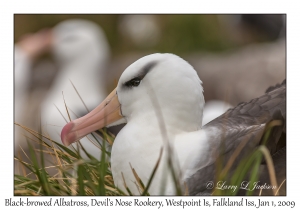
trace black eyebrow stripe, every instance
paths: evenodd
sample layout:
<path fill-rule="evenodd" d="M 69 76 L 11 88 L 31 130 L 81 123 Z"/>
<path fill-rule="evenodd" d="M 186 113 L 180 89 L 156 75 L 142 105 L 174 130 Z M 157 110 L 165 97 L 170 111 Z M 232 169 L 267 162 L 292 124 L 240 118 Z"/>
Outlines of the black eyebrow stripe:
<path fill-rule="evenodd" d="M 138 75 L 137 75 L 131 79 L 124 83 L 124 86 L 128 86 L 126 84 L 132 80 L 133 79 L 137 78 L 141 80 L 158 64 L 158 62 L 157 61 L 153 61 L 149 63 L 148 63 L 139 71 Z"/>
<path fill-rule="evenodd" d="M 140 72 L 140 75 L 138 77 L 141 79 L 143 79 L 150 71 L 151 70 L 156 66 L 158 62 L 154 61 L 153 61 L 149 63 L 144 66 Z"/>

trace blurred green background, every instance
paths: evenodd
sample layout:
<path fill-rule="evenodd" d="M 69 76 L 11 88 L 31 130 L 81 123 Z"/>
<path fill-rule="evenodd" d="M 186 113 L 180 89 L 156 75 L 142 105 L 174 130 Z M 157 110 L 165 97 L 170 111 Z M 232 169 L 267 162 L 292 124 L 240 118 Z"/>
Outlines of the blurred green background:
<path fill-rule="evenodd" d="M 263 93 L 268 86 L 273 85 L 285 78 L 285 54 L 286 14 L 208 14 L 203 15 L 193 14 L 178 14 L 174 15 L 154 14 L 142 14 L 136 15 L 128 14 L 22 14 L 14 14 L 14 42 L 16 43 L 27 35 L 36 33 L 45 28 L 53 28 L 65 20 L 74 19 L 90 20 L 100 26 L 103 30 L 109 43 L 111 54 L 105 77 L 105 87 L 109 93 L 115 86 L 124 69 L 139 58 L 152 53 L 170 53 L 177 54 L 191 63 L 204 83 L 205 95 L 206 100 L 219 99 L 224 100 L 224 89 L 233 82 L 238 81 L 230 91 L 233 104 L 248 100 Z M 60 69 L 50 50 L 33 61 L 30 85 L 31 91 L 42 88 L 48 89 Z M 49 68 L 40 65 L 42 59 L 50 60 L 53 67 Z M 246 91 L 253 94 L 246 96 L 243 86 L 251 87 Z M 241 93 L 233 92 L 241 89 Z M 223 87 L 220 81 L 224 82 Z"/>
<path fill-rule="evenodd" d="M 43 28 L 52 27 L 64 20 L 69 19 L 83 19 L 90 20 L 100 25 L 106 33 L 113 55 L 118 55 L 128 51 L 135 51 L 147 53 L 158 52 L 169 52 L 181 55 L 201 51 L 217 52 L 240 47 L 255 42 L 260 42 L 271 41 L 275 39 L 279 36 L 275 30 L 282 26 L 281 20 L 284 15 L 249 15 L 247 16 L 235 15 L 147 15 L 155 24 L 159 35 L 153 43 L 146 45 L 139 45 L 134 43 L 133 39 L 122 32 L 122 23 L 125 18 L 132 15 L 119 15 L 111 14 L 107 15 L 85 14 L 81 15 L 57 14 L 15 14 L 14 19 L 14 41 L 17 42 L 23 35 L 36 32 Z M 273 35 L 268 31 L 268 27 L 273 27 Z M 144 15 L 139 15 L 137 19 Z"/>

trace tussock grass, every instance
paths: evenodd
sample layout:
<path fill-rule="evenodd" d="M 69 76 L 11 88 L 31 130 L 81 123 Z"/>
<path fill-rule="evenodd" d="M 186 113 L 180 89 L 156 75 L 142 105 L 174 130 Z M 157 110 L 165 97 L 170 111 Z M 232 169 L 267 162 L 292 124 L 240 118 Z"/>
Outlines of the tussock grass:
<path fill-rule="evenodd" d="M 123 195 L 125 194 L 114 186 L 109 160 L 110 153 L 106 144 L 112 143 L 112 137 L 105 130 L 101 130 L 101 133 L 106 133 L 104 140 L 99 145 L 102 149 L 101 157 L 100 160 L 91 155 L 78 143 L 79 148 L 81 148 L 81 154 L 79 149 L 70 149 L 61 144 L 56 142 L 49 138 L 25 127 L 20 126 L 35 137 L 28 139 L 28 152 L 23 151 L 27 161 L 23 160 L 20 155 L 15 157 L 19 165 L 22 174 L 15 174 L 14 181 L 14 191 L 15 195 L 56 195 L 60 196 L 69 195 Z M 83 157 L 82 150 L 87 157 Z M 46 166 L 47 161 L 50 166 Z"/>
<path fill-rule="evenodd" d="M 15 157 L 19 165 L 22 174 L 15 174 L 14 179 L 14 194 L 31 196 L 38 195 L 66 196 L 67 195 L 85 195 L 89 196 L 102 195 L 111 196 L 132 195 L 131 191 L 127 186 L 125 180 L 123 181 L 127 192 L 123 192 L 114 186 L 114 184 L 109 161 L 110 155 L 109 149 L 115 137 L 111 135 L 104 129 L 100 130 L 103 139 L 102 144 L 97 140 L 102 151 L 100 160 L 92 156 L 84 149 L 79 142 L 78 145 L 87 157 L 83 157 L 80 153 L 79 149 L 70 149 L 59 143 L 52 140 L 48 137 L 25 127 L 18 125 L 34 136 L 34 138 L 28 138 L 28 152 L 23 151 L 27 161 L 23 160 L 20 155 Z M 222 166 L 220 171 L 217 172 L 217 180 L 230 180 L 230 185 L 235 185 L 239 186 L 246 176 L 250 174 L 249 178 L 250 184 L 258 181 L 259 167 L 264 156 L 267 164 L 272 186 L 278 186 L 273 163 L 269 152 L 265 145 L 269 136 L 272 127 L 279 123 L 274 121 L 266 130 L 263 141 L 264 143 L 260 146 L 248 156 L 242 160 L 233 173 L 229 173 L 232 163 L 237 155 L 241 152 L 241 148 L 237 148 L 228 162 Z M 136 172 L 135 169 L 131 167 L 133 173 L 136 180 L 136 184 L 140 191 L 140 195 L 150 195 L 148 191 L 157 169 L 159 165 L 163 150 L 161 149 L 159 158 L 153 170 L 148 183 L 144 184 Z M 214 190 L 211 195 L 237 195 L 238 191 L 234 191 L 229 190 Z M 279 183 L 279 187 L 273 190 L 273 195 L 278 195 L 279 190 L 283 183 Z M 189 189 L 185 189 L 185 191 L 177 195 L 186 195 Z M 248 191 L 246 195 L 252 195 L 254 191 Z M 179 182 L 174 182 L 175 185 Z"/>

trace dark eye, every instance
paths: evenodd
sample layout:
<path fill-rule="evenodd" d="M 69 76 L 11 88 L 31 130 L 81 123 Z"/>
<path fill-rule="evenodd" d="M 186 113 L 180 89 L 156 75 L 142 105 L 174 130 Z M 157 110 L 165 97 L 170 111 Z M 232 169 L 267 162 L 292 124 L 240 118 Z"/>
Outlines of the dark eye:
<path fill-rule="evenodd" d="M 134 78 L 124 84 L 128 87 L 135 87 L 139 86 L 139 85 L 141 81 L 141 79 L 136 77 L 137 78 Z"/>

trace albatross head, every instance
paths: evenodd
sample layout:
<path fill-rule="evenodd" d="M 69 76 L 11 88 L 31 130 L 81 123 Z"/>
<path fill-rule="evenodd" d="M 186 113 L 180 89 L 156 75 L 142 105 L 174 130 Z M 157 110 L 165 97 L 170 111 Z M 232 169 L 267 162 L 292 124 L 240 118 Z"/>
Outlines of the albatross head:
<path fill-rule="evenodd" d="M 53 49 L 55 58 L 62 63 L 81 62 L 84 60 L 103 59 L 103 60 L 107 59 L 109 52 L 109 47 L 104 33 L 100 27 L 96 24 L 90 21 L 78 19 L 70 19 L 72 20 L 67 20 L 60 23 L 54 28 L 54 40 Z"/>
<path fill-rule="evenodd" d="M 115 125 L 126 122 L 129 122 L 138 118 L 146 120 L 162 115 L 163 120 L 168 129 L 174 127 L 175 132 L 178 131 L 189 132 L 197 130 L 201 128 L 202 120 L 202 109 L 204 105 L 204 101 L 202 83 L 192 66 L 178 56 L 171 54 L 153 54 L 144 57 L 131 64 L 122 74 L 115 90 L 95 109 L 85 116 L 70 122 L 63 129 L 61 135 L 62 142 L 66 145 L 68 145 L 83 137 L 89 133 L 108 125 Z"/>

